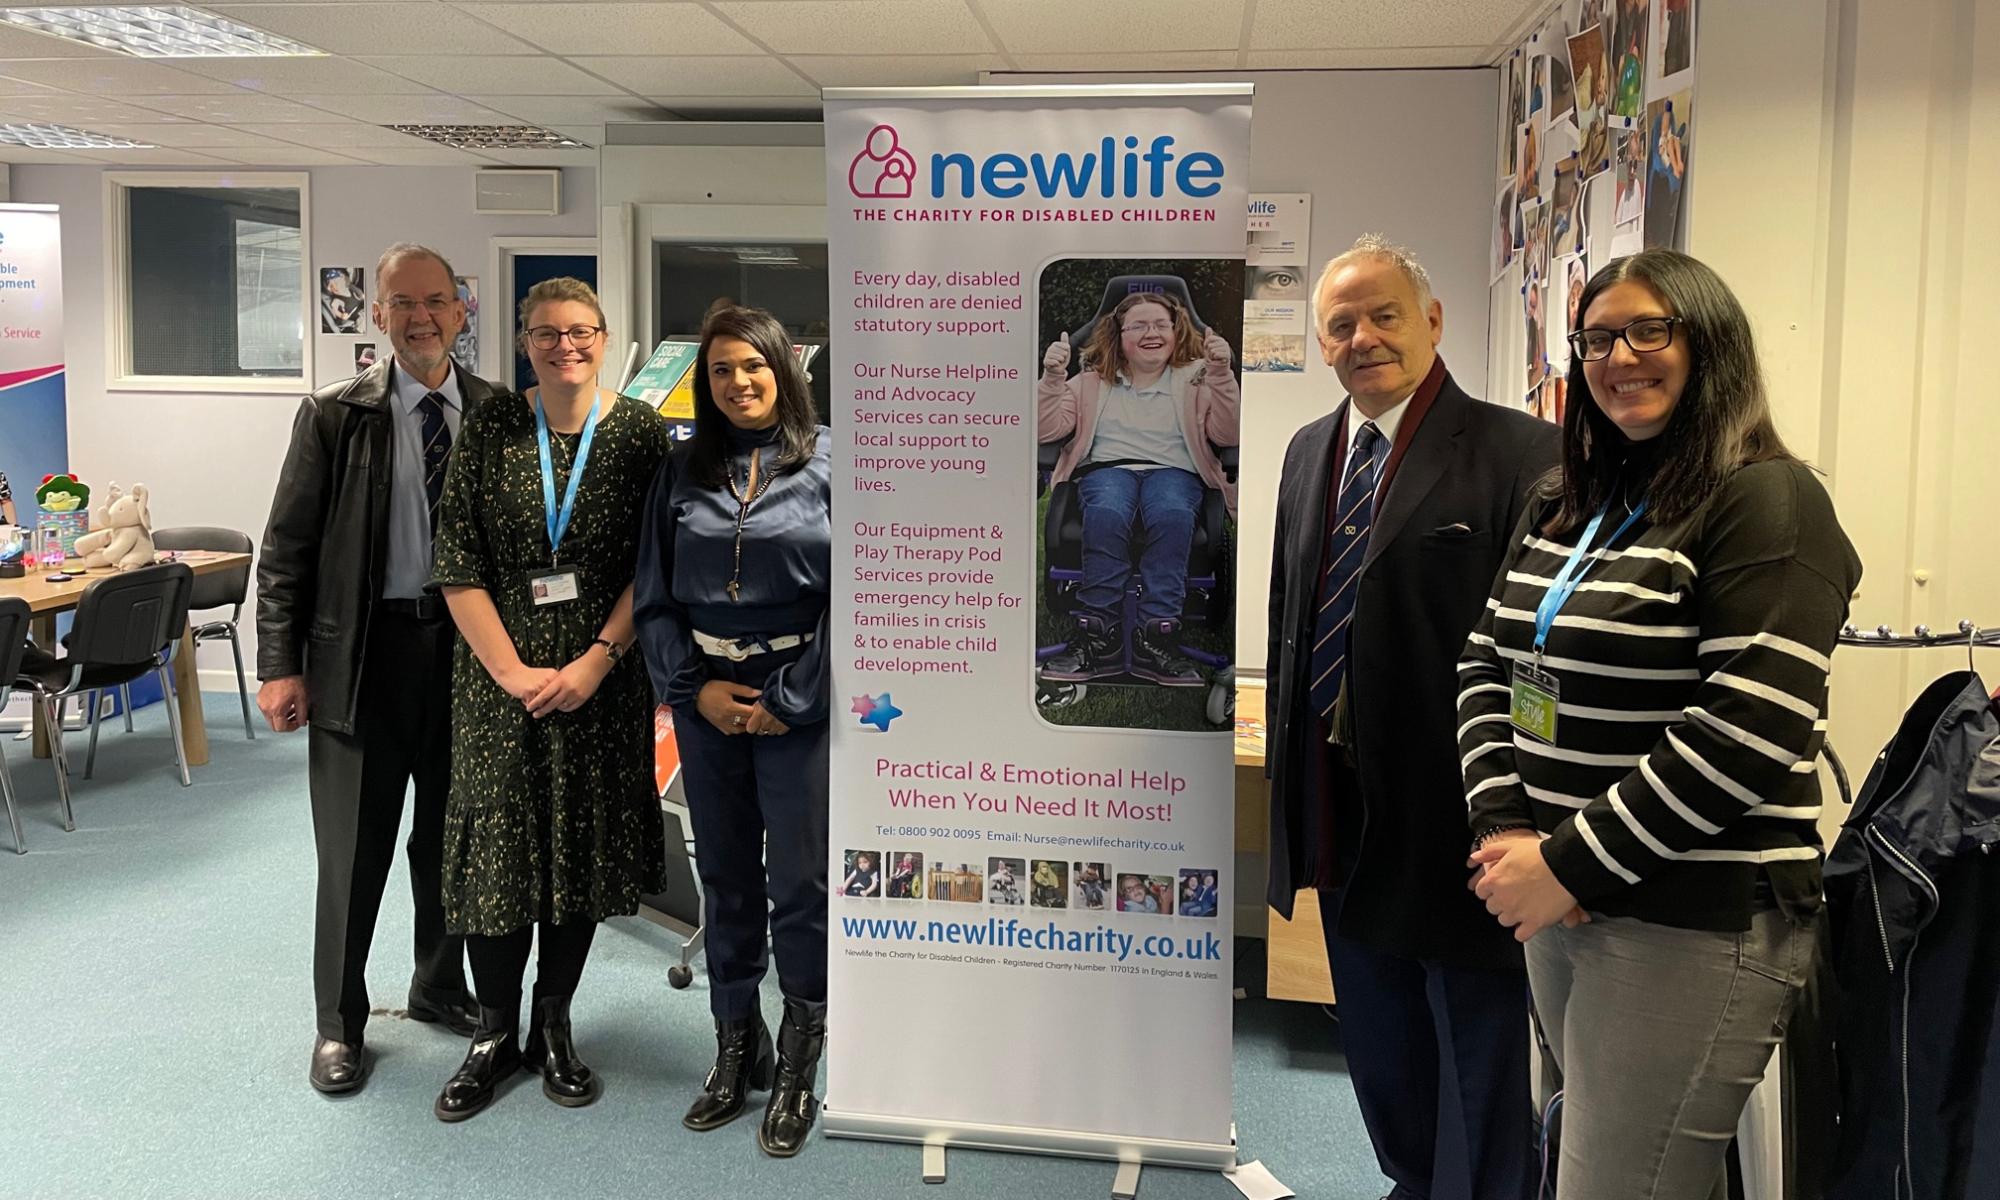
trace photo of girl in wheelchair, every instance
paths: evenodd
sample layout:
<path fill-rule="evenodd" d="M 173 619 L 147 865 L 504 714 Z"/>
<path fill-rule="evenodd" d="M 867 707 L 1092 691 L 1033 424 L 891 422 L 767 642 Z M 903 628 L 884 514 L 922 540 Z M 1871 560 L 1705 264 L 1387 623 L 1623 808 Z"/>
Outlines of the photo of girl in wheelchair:
<path fill-rule="evenodd" d="M 1037 392 L 1039 443 L 1066 442 L 1049 477 L 1051 490 L 1072 482 L 1081 514 L 1081 563 L 1075 596 L 1075 637 L 1040 665 L 1040 678 L 1047 683 L 1078 683 L 1123 677 L 1170 687 L 1206 687 L 1210 683 L 1179 638 L 1190 560 L 1206 492 L 1219 492 L 1233 520 L 1237 486 L 1217 450 L 1238 445 L 1240 392 L 1230 344 L 1213 330 L 1204 328 L 1179 297 L 1163 289 L 1129 293 L 1091 327 L 1076 376 L 1067 374 L 1074 351 L 1065 333 L 1047 347 Z M 1126 629 L 1128 591 L 1135 575 L 1139 584 L 1133 612 L 1136 628 Z"/>

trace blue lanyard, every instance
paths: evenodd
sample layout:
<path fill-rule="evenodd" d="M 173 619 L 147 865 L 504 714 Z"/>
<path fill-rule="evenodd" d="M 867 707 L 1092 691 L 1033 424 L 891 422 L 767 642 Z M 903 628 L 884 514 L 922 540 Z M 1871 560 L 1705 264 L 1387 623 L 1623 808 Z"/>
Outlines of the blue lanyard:
<path fill-rule="evenodd" d="M 536 421 L 547 530 L 551 546 L 552 563 L 556 560 L 557 550 L 574 514 L 575 503 L 598 422 L 601 396 L 594 400 L 583 430 L 560 509 L 556 501 L 550 430 L 541 402 L 538 395 L 533 405 Z"/>
<path fill-rule="evenodd" d="M 1578 543 L 1559 574 L 1553 580 L 1537 608 L 1536 617 L 1536 633 L 1533 648 L 1539 662 L 1546 640 L 1558 614 L 1578 587 L 1594 559 L 1585 559 L 1610 507 L 1608 500 L 1587 525 Z M 1606 549 L 1626 533 L 1646 510 L 1647 502 L 1643 500 L 1628 515 L 1605 544 Z"/>

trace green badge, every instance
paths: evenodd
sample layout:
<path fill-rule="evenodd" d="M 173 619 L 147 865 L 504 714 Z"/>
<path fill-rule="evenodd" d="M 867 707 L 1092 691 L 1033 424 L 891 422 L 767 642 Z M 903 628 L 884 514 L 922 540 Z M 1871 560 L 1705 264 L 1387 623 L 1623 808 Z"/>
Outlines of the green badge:
<path fill-rule="evenodd" d="M 1554 744 L 1556 735 L 1559 685 L 1552 675 L 1526 662 L 1518 662 L 1514 665 L 1511 695 L 1511 719 L 1514 727 L 1545 743 Z"/>

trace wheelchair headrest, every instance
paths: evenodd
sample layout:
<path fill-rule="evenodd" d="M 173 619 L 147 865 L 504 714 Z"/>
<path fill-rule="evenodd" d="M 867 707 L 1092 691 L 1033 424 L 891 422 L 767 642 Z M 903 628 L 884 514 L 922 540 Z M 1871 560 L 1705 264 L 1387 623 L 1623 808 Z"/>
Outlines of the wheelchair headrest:
<path fill-rule="evenodd" d="M 1083 348 L 1101 320 L 1105 319 L 1127 296 L 1137 292 L 1166 293 L 1178 301 L 1188 313 L 1197 332 L 1205 335 L 1209 329 L 1194 306 L 1185 280 L 1178 276 L 1162 274 L 1118 275 L 1109 280 L 1096 314 L 1070 334 L 1070 345 L 1076 348 L 1079 363 Z"/>

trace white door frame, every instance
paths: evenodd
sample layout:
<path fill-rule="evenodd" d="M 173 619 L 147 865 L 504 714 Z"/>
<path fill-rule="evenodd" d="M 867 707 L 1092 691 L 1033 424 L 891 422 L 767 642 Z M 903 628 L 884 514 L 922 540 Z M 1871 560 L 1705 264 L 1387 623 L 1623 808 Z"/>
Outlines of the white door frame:
<path fill-rule="evenodd" d="M 600 283 L 603 264 L 598 238 L 575 236 L 494 236 L 489 239 L 487 283 L 482 285 L 479 337 L 484 352 L 495 354 L 495 369 L 490 379 L 511 389 L 518 386 L 513 378 L 514 358 L 513 348 L 508 339 L 512 324 L 513 265 L 515 256 L 522 253 L 590 254 L 599 258 Z"/>

